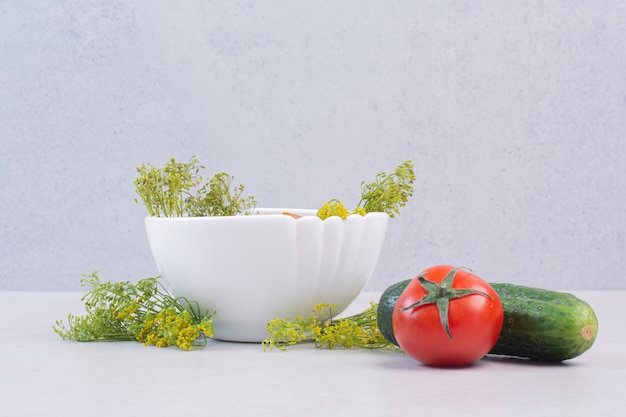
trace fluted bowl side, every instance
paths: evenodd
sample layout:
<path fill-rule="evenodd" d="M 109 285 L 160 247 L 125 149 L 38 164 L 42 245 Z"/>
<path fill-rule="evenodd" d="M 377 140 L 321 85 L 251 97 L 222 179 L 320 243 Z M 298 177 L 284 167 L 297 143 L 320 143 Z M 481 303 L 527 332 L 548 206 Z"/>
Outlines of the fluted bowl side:
<path fill-rule="evenodd" d="M 310 315 L 315 304 L 321 303 L 334 305 L 333 314 L 339 314 L 359 295 L 374 272 L 385 237 L 389 216 L 384 213 L 369 213 L 364 216 L 352 215 L 345 220 L 335 216 L 322 220 L 315 215 L 316 210 L 288 209 L 256 209 L 252 215 L 220 217 L 147 217 L 145 221 L 148 240 L 158 271 L 174 295 L 197 301 L 202 309 L 214 311 L 214 338 L 223 340 L 247 342 L 261 342 L 267 337 L 266 324 L 274 318 L 292 318 Z M 282 212 L 294 213 L 303 216 L 297 219 Z"/>

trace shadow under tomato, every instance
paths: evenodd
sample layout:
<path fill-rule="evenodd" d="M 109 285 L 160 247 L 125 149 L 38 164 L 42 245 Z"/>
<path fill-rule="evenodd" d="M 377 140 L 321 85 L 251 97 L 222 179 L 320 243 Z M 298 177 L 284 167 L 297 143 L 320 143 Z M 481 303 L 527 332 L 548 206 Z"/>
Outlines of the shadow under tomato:
<path fill-rule="evenodd" d="M 478 369 L 486 365 L 482 359 L 472 363 L 464 365 L 436 366 L 424 364 L 414 359 L 408 355 L 400 351 L 394 353 L 394 355 L 390 355 L 387 360 L 380 361 L 380 365 L 389 369 L 398 369 L 415 371 L 420 369 L 425 370 L 452 370 L 456 371 L 465 370 L 471 370 Z"/>

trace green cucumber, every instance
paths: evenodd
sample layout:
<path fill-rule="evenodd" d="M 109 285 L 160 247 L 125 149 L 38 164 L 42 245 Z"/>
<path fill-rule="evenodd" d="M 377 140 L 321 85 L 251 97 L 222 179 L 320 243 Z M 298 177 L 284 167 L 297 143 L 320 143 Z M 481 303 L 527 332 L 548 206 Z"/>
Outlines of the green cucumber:
<path fill-rule="evenodd" d="M 490 354 L 528 358 L 534 360 L 558 362 L 576 357 L 588 350 L 594 343 L 598 329 L 598 321 L 594 311 L 589 304 L 573 295 L 568 293 L 554 291 L 512 284 L 490 283 L 500 297 L 504 311 L 504 322 L 500 336 Z M 393 310 L 398 299 L 412 279 L 408 279 L 394 284 L 384 291 L 379 302 L 377 312 L 377 324 L 384 338 L 398 347 L 398 344 L 393 333 L 392 320 Z"/>
<path fill-rule="evenodd" d="M 595 313 L 589 304 L 572 294 L 512 284 L 490 283 L 500 297 L 504 311 L 504 321 L 502 330 L 498 340 L 490 353 L 502 355 L 522 357 L 545 361 L 561 361 L 577 357 L 589 349 L 595 341 L 598 329 L 598 321 Z"/>
<path fill-rule="evenodd" d="M 393 284 L 384 291 L 380 298 L 377 309 L 377 325 L 381 333 L 386 340 L 397 346 L 399 346 L 394 334 L 392 324 L 392 314 L 397 301 L 401 294 L 412 280 L 411 278 L 403 281 Z"/>

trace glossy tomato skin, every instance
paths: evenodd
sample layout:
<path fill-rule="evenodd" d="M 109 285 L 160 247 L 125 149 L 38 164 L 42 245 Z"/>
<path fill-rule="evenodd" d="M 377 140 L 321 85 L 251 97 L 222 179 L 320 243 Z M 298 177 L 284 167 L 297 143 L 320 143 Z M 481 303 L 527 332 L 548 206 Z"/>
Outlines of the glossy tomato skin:
<path fill-rule="evenodd" d="M 451 340 L 442 325 L 437 306 L 433 303 L 401 311 L 402 308 L 408 307 L 422 299 L 428 293 L 416 277 L 411 281 L 397 301 L 392 317 L 393 332 L 399 345 L 405 352 L 418 361 L 428 366 L 463 366 L 471 364 L 483 357 L 492 349 L 499 337 L 503 322 L 503 309 L 499 296 L 487 282 L 467 270 L 459 269 L 456 273 L 452 287 L 458 289 L 473 289 L 489 294 L 491 298 L 477 293 L 450 300 L 449 305 L 448 318 Z M 439 284 L 454 267 L 445 265 L 430 267 L 419 275 Z"/>

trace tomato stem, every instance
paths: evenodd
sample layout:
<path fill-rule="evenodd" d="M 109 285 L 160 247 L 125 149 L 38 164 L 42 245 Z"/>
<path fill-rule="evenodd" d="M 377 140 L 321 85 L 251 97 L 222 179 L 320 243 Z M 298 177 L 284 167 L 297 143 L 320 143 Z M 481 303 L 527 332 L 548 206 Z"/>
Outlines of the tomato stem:
<path fill-rule="evenodd" d="M 473 289 L 459 289 L 453 288 L 454 279 L 459 268 L 453 268 L 440 283 L 437 283 L 426 279 L 423 275 L 419 275 L 417 278 L 422 286 L 427 292 L 420 300 L 406 307 L 398 309 L 404 311 L 432 304 L 437 306 L 439 313 L 440 321 L 448 337 L 452 342 L 452 336 L 450 331 L 448 318 L 450 301 L 458 298 L 465 297 L 470 295 L 477 294 L 487 297 L 491 299 L 492 296 L 484 292 Z"/>

